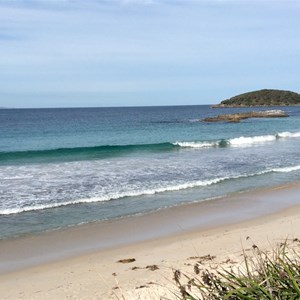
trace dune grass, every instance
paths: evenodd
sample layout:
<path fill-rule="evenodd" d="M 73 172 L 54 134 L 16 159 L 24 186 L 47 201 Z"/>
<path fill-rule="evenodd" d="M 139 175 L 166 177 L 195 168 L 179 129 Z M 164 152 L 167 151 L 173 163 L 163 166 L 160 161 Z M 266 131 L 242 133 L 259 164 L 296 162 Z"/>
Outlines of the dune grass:
<path fill-rule="evenodd" d="M 227 299 L 231 300 L 244 299 L 264 299 L 275 300 L 300 299 L 300 253 L 294 248 L 289 248 L 285 242 L 272 252 L 267 252 L 261 251 L 256 245 L 252 256 L 248 256 L 244 251 L 243 255 L 244 261 L 243 267 L 236 268 L 236 270 L 229 269 L 223 269 L 217 272 L 213 272 L 206 269 L 204 271 L 198 263 L 194 265 L 194 276 L 183 274 L 177 269 L 174 273 L 174 279 L 179 289 L 179 294 L 178 299 L 190 300 L 199 299 L 206 299 L 210 300 L 214 299 Z"/>

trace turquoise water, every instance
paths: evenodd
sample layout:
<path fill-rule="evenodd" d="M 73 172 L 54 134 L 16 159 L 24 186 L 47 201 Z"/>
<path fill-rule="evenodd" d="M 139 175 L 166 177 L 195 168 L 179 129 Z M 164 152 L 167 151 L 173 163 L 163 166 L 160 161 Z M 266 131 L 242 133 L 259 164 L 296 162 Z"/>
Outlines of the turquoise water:
<path fill-rule="evenodd" d="M 206 200 L 236 192 L 294 181 L 300 179 L 300 107 L 288 107 L 280 108 L 290 114 L 289 118 L 259 119 L 249 119 L 237 124 L 231 123 L 205 123 L 200 120 L 205 117 L 225 113 L 254 110 L 255 109 L 213 109 L 208 106 L 178 106 L 171 107 L 93 108 L 0 110 L 0 238 L 16 236 L 71 226 L 83 223 L 115 218 L 145 212 L 189 202 Z M 271 108 L 259 108 L 266 110 Z"/>

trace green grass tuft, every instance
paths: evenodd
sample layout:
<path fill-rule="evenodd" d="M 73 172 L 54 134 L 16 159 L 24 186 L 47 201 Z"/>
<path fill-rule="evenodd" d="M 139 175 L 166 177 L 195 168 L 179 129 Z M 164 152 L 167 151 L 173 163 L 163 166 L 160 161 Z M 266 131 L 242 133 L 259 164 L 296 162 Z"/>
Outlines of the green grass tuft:
<path fill-rule="evenodd" d="M 235 271 L 231 270 L 223 270 L 215 273 L 209 270 L 199 271 L 199 267 L 196 263 L 194 267 L 195 276 L 184 275 L 177 270 L 174 274 L 174 278 L 179 290 L 179 299 L 190 300 L 202 299 L 213 300 L 221 300 L 226 299 L 230 300 L 247 299 L 291 300 L 300 299 L 300 254 L 295 250 L 289 249 L 284 242 L 280 247 L 276 249 L 271 253 L 262 251 L 258 248 L 254 249 L 254 257 L 248 257 L 244 251 L 244 268 L 239 268 Z M 186 282 L 183 285 L 182 281 Z"/>

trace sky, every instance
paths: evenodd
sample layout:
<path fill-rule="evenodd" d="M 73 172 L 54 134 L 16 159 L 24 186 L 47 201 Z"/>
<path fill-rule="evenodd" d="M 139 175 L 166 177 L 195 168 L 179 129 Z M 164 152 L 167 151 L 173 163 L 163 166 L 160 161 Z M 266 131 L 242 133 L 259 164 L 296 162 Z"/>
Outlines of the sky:
<path fill-rule="evenodd" d="M 288 1 L 262 0 L 256 1 L 206 0 L 0 0 L 0 107 L 82 107 L 123 106 L 179 105 L 213 104 L 241 93 L 264 88 L 285 89 L 300 93 L 300 39 L 299 35 L 300 21 L 300 1 Z"/>

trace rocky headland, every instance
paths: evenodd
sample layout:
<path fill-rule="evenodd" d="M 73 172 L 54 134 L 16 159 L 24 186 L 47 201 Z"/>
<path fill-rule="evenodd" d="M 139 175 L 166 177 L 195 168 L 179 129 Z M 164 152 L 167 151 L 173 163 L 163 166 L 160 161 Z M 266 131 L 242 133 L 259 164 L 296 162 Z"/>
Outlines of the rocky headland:
<path fill-rule="evenodd" d="M 222 114 L 214 117 L 208 117 L 203 119 L 203 121 L 208 122 L 232 122 L 236 123 L 239 122 L 244 119 L 253 118 L 271 118 L 284 117 L 288 117 L 287 113 L 281 110 L 269 110 L 265 111 L 255 111 L 243 113 L 226 114 Z"/>

